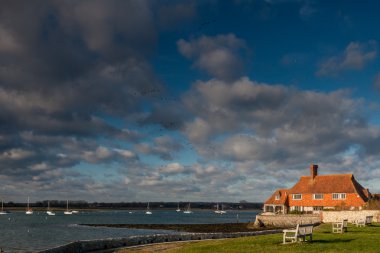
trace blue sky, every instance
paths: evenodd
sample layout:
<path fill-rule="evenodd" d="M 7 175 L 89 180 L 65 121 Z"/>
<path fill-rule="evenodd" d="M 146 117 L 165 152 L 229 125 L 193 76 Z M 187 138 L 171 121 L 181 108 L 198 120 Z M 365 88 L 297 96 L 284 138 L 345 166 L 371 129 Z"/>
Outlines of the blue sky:
<path fill-rule="evenodd" d="M 99 1 L 70 1 L 3 1 L 0 10 L 0 185 L 0 194 L 5 200 L 24 201 L 29 194 L 33 200 L 50 199 L 83 199 L 92 201 L 263 201 L 277 188 L 290 186 L 302 175 L 307 175 L 310 162 L 319 164 L 321 173 L 353 173 L 360 183 L 374 193 L 379 192 L 380 136 L 379 100 L 380 96 L 380 70 L 377 1 L 305 1 L 299 0 L 237 1 Z"/>

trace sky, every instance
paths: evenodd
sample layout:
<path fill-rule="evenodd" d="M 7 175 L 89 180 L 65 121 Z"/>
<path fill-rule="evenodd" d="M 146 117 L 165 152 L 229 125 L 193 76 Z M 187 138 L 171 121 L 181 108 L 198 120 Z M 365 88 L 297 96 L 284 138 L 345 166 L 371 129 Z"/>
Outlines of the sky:
<path fill-rule="evenodd" d="M 373 193 L 380 193 L 380 59 L 378 53 L 380 35 L 378 31 L 380 2 L 374 1 L 241 0 L 229 1 L 205 0 L 171 1 L 167 0 L 17 1 L 0 0 L 0 197 L 6 201 L 26 201 L 28 195 L 32 201 L 48 199 L 127 202 L 138 201 L 239 201 L 262 202 L 276 189 L 290 187 L 303 175 L 309 175 L 309 164 L 319 164 L 319 174 L 352 173 L 359 182 Z"/>

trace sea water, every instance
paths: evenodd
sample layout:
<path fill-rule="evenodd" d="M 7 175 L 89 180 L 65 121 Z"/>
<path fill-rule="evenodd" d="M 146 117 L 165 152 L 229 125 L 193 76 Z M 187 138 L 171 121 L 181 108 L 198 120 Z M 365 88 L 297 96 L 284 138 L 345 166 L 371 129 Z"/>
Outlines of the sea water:
<path fill-rule="evenodd" d="M 259 211 L 229 211 L 224 215 L 216 214 L 210 210 L 195 211 L 191 214 L 186 214 L 172 210 L 152 210 L 153 215 L 146 215 L 144 210 L 136 211 L 123 211 L 86 211 L 71 215 L 64 215 L 63 212 L 56 212 L 56 216 L 47 216 L 45 212 L 35 212 L 31 215 L 26 215 L 25 212 L 13 212 L 9 214 L 0 216 L 0 248 L 8 252 L 28 252 L 46 249 L 65 244 L 73 241 L 95 239 L 123 237 L 134 235 L 161 234 L 178 233 L 174 231 L 133 229 L 80 226 L 79 224 L 201 224 L 224 223 L 245 222 L 254 221 L 256 215 Z"/>

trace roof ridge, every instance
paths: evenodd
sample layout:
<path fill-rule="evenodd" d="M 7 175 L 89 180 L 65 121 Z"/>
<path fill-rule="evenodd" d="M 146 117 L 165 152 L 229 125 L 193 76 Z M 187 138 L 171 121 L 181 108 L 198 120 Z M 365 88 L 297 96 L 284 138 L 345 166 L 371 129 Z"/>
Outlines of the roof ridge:
<path fill-rule="evenodd" d="M 345 174 L 327 174 L 317 175 L 314 177 L 329 176 L 353 176 L 353 173 L 347 173 Z M 303 176 L 300 177 L 310 177 L 312 176 L 308 176 L 303 175 Z"/>

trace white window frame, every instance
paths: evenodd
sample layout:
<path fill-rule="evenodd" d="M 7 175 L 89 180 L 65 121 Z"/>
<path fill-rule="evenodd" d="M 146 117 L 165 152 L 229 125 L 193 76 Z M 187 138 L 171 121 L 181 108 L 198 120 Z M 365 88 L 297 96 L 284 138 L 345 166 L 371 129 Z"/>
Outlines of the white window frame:
<path fill-rule="evenodd" d="M 280 200 L 280 195 L 276 195 L 275 198 L 275 200 Z"/>
<path fill-rule="evenodd" d="M 295 200 L 302 200 L 302 194 L 292 194 L 292 199 Z M 295 196 L 299 196 L 299 198 L 295 198 Z"/>
<path fill-rule="evenodd" d="M 303 211 L 303 207 L 301 206 L 293 206 L 293 211 L 297 211 L 302 212 Z"/>
<path fill-rule="evenodd" d="M 313 194 L 313 199 L 316 200 L 323 200 L 324 198 L 324 194 Z M 321 196 L 321 198 L 316 198 L 316 196 Z"/>
<path fill-rule="evenodd" d="M 346 193 L 333 193 L 332 195 L 332 199 L 335 200 L 347 199 L 346 198 Z"/>

